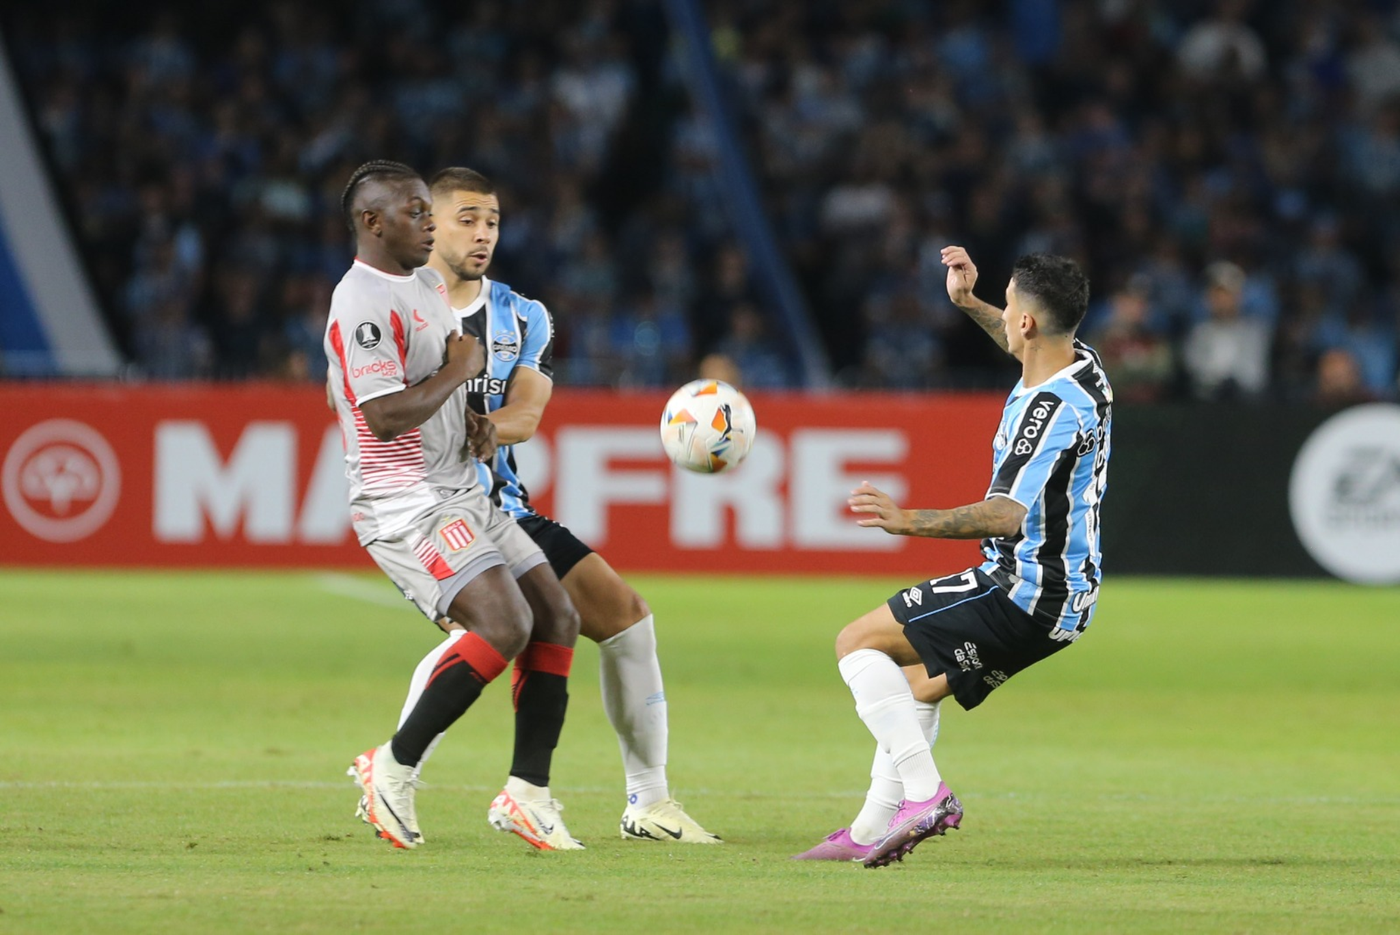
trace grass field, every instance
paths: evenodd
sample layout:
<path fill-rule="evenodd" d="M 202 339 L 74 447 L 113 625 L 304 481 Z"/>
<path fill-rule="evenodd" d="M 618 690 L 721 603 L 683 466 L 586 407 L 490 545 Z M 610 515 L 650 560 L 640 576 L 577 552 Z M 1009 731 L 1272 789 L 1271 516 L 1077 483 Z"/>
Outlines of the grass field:
<path fill-rule="evenodd" d="M 634 579 L 656 608 L 672 721 L 671 779 L 678 798 L 727 844 L 692 849 L 620 842 L 621 767 L 596 689 L 596 649 L 582 643 L 553 786 L 586 853 L 542 854 L 487 827 L 484 810 L 506 775 L 510 745 L 508 691 L 496 685 L 457 727 L 429 767 L 418 810 L 431 843 L 411 853 L 391 850 L 351 817 L 357 793 L 342 774 L 352 755 L 389 735 L 410 670 L 436 636 L 378 577 L 304 574 L 1 573 L 0 582 L 0 933 L 310 931 L 794 932 L 928 930 L 965 932 L 1400 931 L 1400 590 L 1363 590 L 1336 584 L 1110 580 L 1092 631 L 1077 646 L 1017 678 L 974 714 L 946 705 L 937 762 L 968 810 L 962 830 L 923 845 L 906 863 L 883 871 L 787 861 L 854 815 L 873 748 L 836 673 L 829 645 L 839 625 L 889 594 L 900 581 Z"/>

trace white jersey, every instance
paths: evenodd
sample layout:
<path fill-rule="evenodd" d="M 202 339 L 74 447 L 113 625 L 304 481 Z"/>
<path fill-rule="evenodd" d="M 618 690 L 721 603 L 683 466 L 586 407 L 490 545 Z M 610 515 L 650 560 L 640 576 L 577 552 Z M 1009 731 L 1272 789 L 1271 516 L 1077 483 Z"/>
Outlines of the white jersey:
<path fill-rule="evenodd" d="M 415 518 L 449 496 L 477 486 L 477 472 L 467 452 L 465 388 L 459 388 L 424 424 L 387 442 L 381 442 L 369 431 L 360 407 L 369 400 L 399 392 L 432 376 L 443 365 L 448 335 L 460 328 L 449 306 L 442 276 L 426 266 L 403 276 L 382 272 L 357 259 L 334 290 L 324 343 L 345 448 L 353 526 L 361 544 L 402 533 Z"/>

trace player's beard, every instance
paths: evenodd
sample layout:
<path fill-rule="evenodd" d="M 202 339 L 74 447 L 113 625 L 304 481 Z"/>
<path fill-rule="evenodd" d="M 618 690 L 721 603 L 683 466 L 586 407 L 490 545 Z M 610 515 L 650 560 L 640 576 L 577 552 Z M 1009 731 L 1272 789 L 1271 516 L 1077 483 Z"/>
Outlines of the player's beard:
<path fill-rule="evenodd" d="M 460 281 L 478 281 L 484 278 L 485 272 L 489 266 L 489 262 L 482 265 L 479 271 L 474 272 L 467 269 L 464 263 L 449 263 L 449 266 Z"/>

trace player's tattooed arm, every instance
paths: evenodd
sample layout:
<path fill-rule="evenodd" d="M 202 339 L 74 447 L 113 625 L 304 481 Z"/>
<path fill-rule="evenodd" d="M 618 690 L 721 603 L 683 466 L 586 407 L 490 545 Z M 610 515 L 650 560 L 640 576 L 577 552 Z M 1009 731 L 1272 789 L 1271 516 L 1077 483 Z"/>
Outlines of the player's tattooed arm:
<path fill-rule="evenodd" d="M 947 510 L 903 510 L 888 495 L 864 481 L 853 493 L 848 502 L 851 512 L 870 515 L 857 521 L 858 525 L 882 528 L 890 534 L 949 539 L 975 539 L 1012 536 L 1019 531 L 1027 511 L 1024 506 L 1006 497 L 992 497 L 979 502 Z"/>
<path fill-rule="evenodd" d="M 963 311 L 1005 351 L 1010 351 L 1004 323 L 1001 317 L 1001 310 L 977 298 L 973 293 L 973 288 L 977 280 L 978 272 L 966 250 L 959 246 L 948 246 L 941 250 L 941 260 L 948 268 L 946 286 L 951 302 Z"/>
<path fill-rule="evenodd" d="M 971 297 L 971 303 L 958 306 L 964 312 L 995 341 L 1002 350 L 1009 352 L 1009 346 L 1004 322 L 1001 316 L 1001 310 L 975 297 Z"/>

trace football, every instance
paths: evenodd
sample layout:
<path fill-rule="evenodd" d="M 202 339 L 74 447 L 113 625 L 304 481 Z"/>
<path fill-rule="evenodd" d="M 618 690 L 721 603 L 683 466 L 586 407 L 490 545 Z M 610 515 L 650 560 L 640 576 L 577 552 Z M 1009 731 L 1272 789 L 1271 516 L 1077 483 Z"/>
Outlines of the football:
<path fill-rule="evenodd" d="M 681 387 L 668 400 L 661 416 L 660 429 L 663 448 L 672 462 L 685 469 L 700 473 L 720 473 L 733 469 L 749 454 L 756 436 L 756 423 L 754 411 L 745 396 L 731 385 L 718 380 L 695 380 Z"/>

